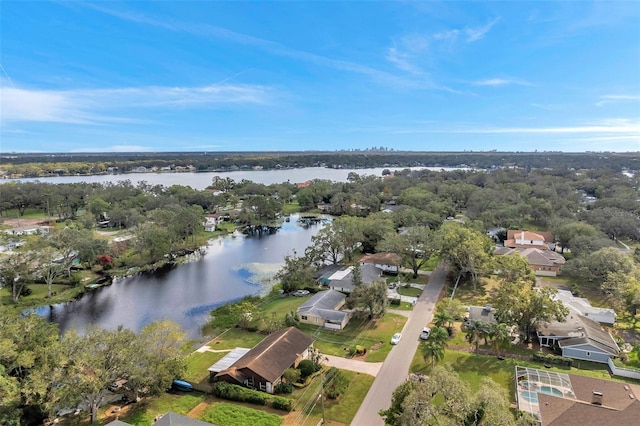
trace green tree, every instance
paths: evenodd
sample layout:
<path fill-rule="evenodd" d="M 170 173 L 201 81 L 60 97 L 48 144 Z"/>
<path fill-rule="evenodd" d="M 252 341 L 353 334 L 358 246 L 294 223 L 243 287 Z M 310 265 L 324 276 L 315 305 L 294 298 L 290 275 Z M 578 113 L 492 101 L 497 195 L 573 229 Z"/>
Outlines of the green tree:
<path fill-rule="evenodd" d="M 17 303 L 22 294 L 24 288 L 29 280 L 31 259 L 30 253 L 18 252 L 13 252 L 1 257 L 0 258 L 0 281 L 1 287 L 10 287 L 12 302 Z"/>
<path fill-rule="evenodd" d="M 478 354 L 479 352 L 479 343 L 483 330 L 483 322 L 475 320 L 470 320 L 465 323 L 464 327 L 465 333 L 465 337 L 468 342 L 475 345 L 475 353 Z"/>
<path fill-rule="evenodd" d="M 495 352 L 500 356 L 500 349 L 504 348 L 510 343 L 511 337 L 511 333 L 509 328 L 506 324 L 502 323 L 498 323 L 496 324 L 492 324 L 490 330 L 490 335 L 492 339 L 492 345 Z"/>
<path fill-rule="evenodd" d="M 311 286 L 314 282 L 313 270 L 306 257 L 296 257 L 295 252 L 293 256 L 285 256 L 285 263 L 275 276 L 282 286 L 282 290 L 286 293 L 290 293 L 306 286 Z"/>
<path fill-rule="evenodd" d="M 393 233 L 387 234 L 385 238 L 378 244 L 377 251 L 392 252 L 401 256 L 403 266 L 410 268 L 413 272 L 413 279 L 417 278 L 419 269 L 427 262 L 434 251 L 432 240 L 433 237 L 430 228 L 423 226 L 407 228 L 405 232 L 401 234 Z"/>
<path fill-rule="evenodd" d="M 441 346 L 446 347 L 450 337 L 447 329 L 442 326 L 435 326 L 431 331 L 429 340 L 435 342 Z"/>
<path fill-rule="evenodd" d="M 453 321 L 453 317 L 446 312 L 444 311 L 437 311 L 434 315 L 434 325 L 437 327 L 445 327 Z"/>
<path fill-rule="evenodd" d="M 38 258 L 37 275 L 43 278 L 47 286 L 47 298 L 50 298 L 52 294 L 52 285 L 56 278 L 62 275 L 64 272 L 63 266 L 55 261 L 57 257 L 57 252 L 52 247 L 46 246 L 39 251 L 37 256 Z"/>
<path fill-rule="evenodd" d="M 432 369 L 435 365 L 435 363 L 440 361 L 444 359 L 445 351 L 445 347 L 441 344 L 435 341 L 430 341 L 422 346 L 422 354 L 425 361 L 431 360 Z"/>
<path fill-rule="evenodd" d="M 435 239 L 438 243 L 438 247 L 443 258 L 449 262 L 455 272 L 460 277 L 469 276 L 475 288 L 478 281 L 479 276 L 488 270 L 491 265 L 491 258 L 490 254 L 492 245 L 489 237 L 480 232 L 469 228 L 457 222 L 449 221 L 444 223 L 439 230 Z"/>
<path fill-rule="evenodd" d="M 555 298 L 558 289 L 550 287 L 539 288 L 512 282 L 503 282 L 497 289 L 494 306 L 496 310 L 495 315 L 499 322 L 509 325 L 516 325 L 525 335 L 525 341 L 529 342 L 537 321 L 563 321 L 568 314 L 568 310 L 564 304 Z"/>
<path fill-rule="evenodd" d="M 369 319 L 382 316 L 386 310 L 387 302 L 387 288 L 384 282 L 377 281 L 368 286 L 363 284 L 355 287 L 349 296 L 350 304 L 353 304 L 359 312 L 367 312 Z"/>

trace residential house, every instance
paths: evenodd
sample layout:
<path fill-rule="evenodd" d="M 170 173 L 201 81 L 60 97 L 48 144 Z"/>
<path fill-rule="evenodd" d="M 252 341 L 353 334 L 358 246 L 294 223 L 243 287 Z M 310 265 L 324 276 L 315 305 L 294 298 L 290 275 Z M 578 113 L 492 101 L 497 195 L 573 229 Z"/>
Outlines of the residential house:
<path fill-rule="evenodd" d="M 37 226 L 23 227 L 18 227 L 10 229 L 4 231 L 6 234 L 19 236 L 22 235 L 48 235 L 50 226 L 43 226 L 35 225 Z"/>
<path fill-rule="evenodd" d="M 477 306 L 467 306 L 467 312 L 464 319 L 464 323 L 475 321 L 481 322 L 490 325 L 499 323 L 495 317 L 495 309 L 489 304 L 483 307 Z"/>
<path fill-rule="evenodd" d="M 632 384 L 584 376 L 546 371 L 517 366 L 515 376 L 517 405 L 520 410 L 529 412 L 535 416 L 542 426 L 575 426 L 598 425 L 636 425 L 640 423 L 640 386 Z"/>
<path fill-rule="evenodd" d="M 556 276 L 561 273 L 566 261 L 562 255 L 554 251 L 537 248 L 526 248 L 520 247 L 516 248 L 504 247 L 496 247 L 494 251 L 494 255 L 505 255 L 510 256 L 518 253 L 526 259 L 536 275 L 545 276 Z"/>
<path fill-rule="evenodd" d="M 297 188 L 301 189 L 309 186 L 314 182 L 311 180 L 307 180 L 307 181 L 295 184 Z"/>
<path fill-rule="evenodd" d="M 395 253 L 385 252 L 380 252 L 382 253 L 367 254 L 360 259 L 360 263 L 363 265 L 372 265 L 380 269 L 385 272 L 398 273 L 400 269 L 401 265 L 401 257 Z"/>
<path fill-rule="evenodd" d="M 615 322 L 617 315 L 613 309 L 607 308 L 600 308 L 591 306 L 590 302 L 585 298 L 575 297 L 569 290 L 558 290 L 557 296 L 558 300 L 562 301 L 571 311 L 584 316 L 595 321 L 606 324 L 611 325 Z"/>
<path fill-rule="evenodd" d="M 617 357 L 620 351 L 618 346 L 610 334 L 602 328 L 599 323 L 582 315 L 570 313 L 564 322 L 555 321 L 547 323 L 541 322 L 537 325 L 537 336 L 541 346 L 552 347 L 557 344 L 563 356 L 575 359 L 585 360 L 602 363 L 607 363 L 608 359 Z"/>
<path fill-rule="evenodd" d="M 159 416 L 155 418 L 152 426 L 217 426 L 214 424 L 195 419 L 169 411 L 165 414 Z M 116 420 L 106 424 L 106 426 L 131 426 L 127 423 L 123 422 L 119 420 Z"/>
<path fill-rule="evenodd" d="M 297 313 L 300 319 L 300 322 L 314 325 L 323 326 L 326 328 L 339 330 L 344 328 L 347 324 L 350 318 L 350 313 L 340 309 L 345 305 L 346 297 L 344 294 L 334 290 L 319 291 L 297 309 Z"/>
<path fill-rule="evenodd" d="M 535 232 L 520 230 L 507 230 L 507 238 L 504 243 L 504 247 L 519 248 L 537 248 L 545 250 L 549 250 L 549 244 L 553 244 L 553 234 L 549 232 L 543 232 L 541 231 Z"/>
<path fill-rule="evenodd" d="M 206 232 L 212 232 L 216 230 L 216 228 L 224 219 L 223 215 L 219 213 L 214 213 L 216 214 L 209 214 L 205 215 L 205 221 L 203 224 Z"/>
<path fill-rule="evenodd" d="M 353 266 L 339 265 L 331 265 L 321 270 L 315 275 L 319 283 L 328 287 L 333 290 L 349 293 L 353 290 Z M 381 269 L 369 264 L 365 264 L 360 266 L 362 282 L 364 285 L 368 286 L 377 281 L 383 281 Z"/>
<path fill-rule="evenodd" d="M 309 356 L 309 352 L 314 340 L 294 327 L 290 327 L 272 333 L 234 363 L 228 368 L 219 372 L 215 376 L 215 381 L 223 381 L 256 389 L 270 393 L 274 393 L 274 388 L 280 381 L 285 370 L 292 367 L 296 367 L 299 362 Z"/>

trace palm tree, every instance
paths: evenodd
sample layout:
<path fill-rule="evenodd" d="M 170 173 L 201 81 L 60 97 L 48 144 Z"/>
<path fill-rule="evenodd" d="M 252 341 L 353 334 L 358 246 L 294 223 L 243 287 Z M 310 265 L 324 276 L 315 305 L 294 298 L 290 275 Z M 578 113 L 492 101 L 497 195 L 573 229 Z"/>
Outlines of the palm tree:
<path fill-rule="evenodd" d="M 466 323 L 465 327 L 466 331 L 466 340 L 470 343 L 475 343 L 475 350 L 476 354 L 479 353 L 479 340 L 481 335 L 482 329 L 482 322 L 475 320 L 471 320 Z"/>
<path fill-rule="evenodd" d="M 429 359 L 431 359 L 432 368 L 434 367 L 436 362 L 440 361 L 444 358 L 445 350 L 444 346 L 439 344 L 435 341 L 430 341 L 424 345 L 422 352 L 425 363 Z"/>
<path fill-rule="evenodd" d="M 444 348 L 445 348 L 450 337 L 447 329 L 441 326 L 436 326 L 431 330 L 430 339 L 431 341 L 436 343 Z"/>
<path fill-rule="evenodd" d="M 511 334 L 509 327 L 503 323 L 494 324 L 492 328 L 492 344 L 496 353 L 500 355 L 499 349 L 504 347 L 510 340 Z"/>
<path fill-rule="evenodd" d="M 443 311 L 439 311 L 435 313 L 434 318 L 434 323 L 436 327 L 444 327 L 448 324 L 450 324 L 453 320 L 453 318 L 447 313 Z"/>

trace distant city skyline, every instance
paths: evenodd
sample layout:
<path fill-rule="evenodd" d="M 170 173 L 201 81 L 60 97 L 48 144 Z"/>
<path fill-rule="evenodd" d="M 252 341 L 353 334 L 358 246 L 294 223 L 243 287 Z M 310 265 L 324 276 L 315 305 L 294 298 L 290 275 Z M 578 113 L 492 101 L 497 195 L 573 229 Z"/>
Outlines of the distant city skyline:
<path fill-rule="evenodd" d="M 0 152 L 290 151 L 334 151 L 382 147 L 403 151 L 640 151 L 640 5 L 636 2 L 300 2 L 136 1 L 64 2 L 4 1 L 0 18 Z"/>

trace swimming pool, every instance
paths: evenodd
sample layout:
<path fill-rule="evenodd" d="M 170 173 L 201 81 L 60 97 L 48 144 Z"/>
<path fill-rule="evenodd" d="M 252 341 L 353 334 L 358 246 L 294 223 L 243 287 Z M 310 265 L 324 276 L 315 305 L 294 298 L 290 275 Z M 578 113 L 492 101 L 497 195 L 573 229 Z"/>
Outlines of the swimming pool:
<path fill-rule="evenodd" d="M 562 397 L 564 395 L 562 391 L 554 387 L 548 386 L 541 386 L 536 392 L 532 391 L 523 391 L 521 395 L 524 400 L 534 403 L 538 403 L 538 398 L 537 393 L 538 392 L 543 393 L 550 395 Z"/>

